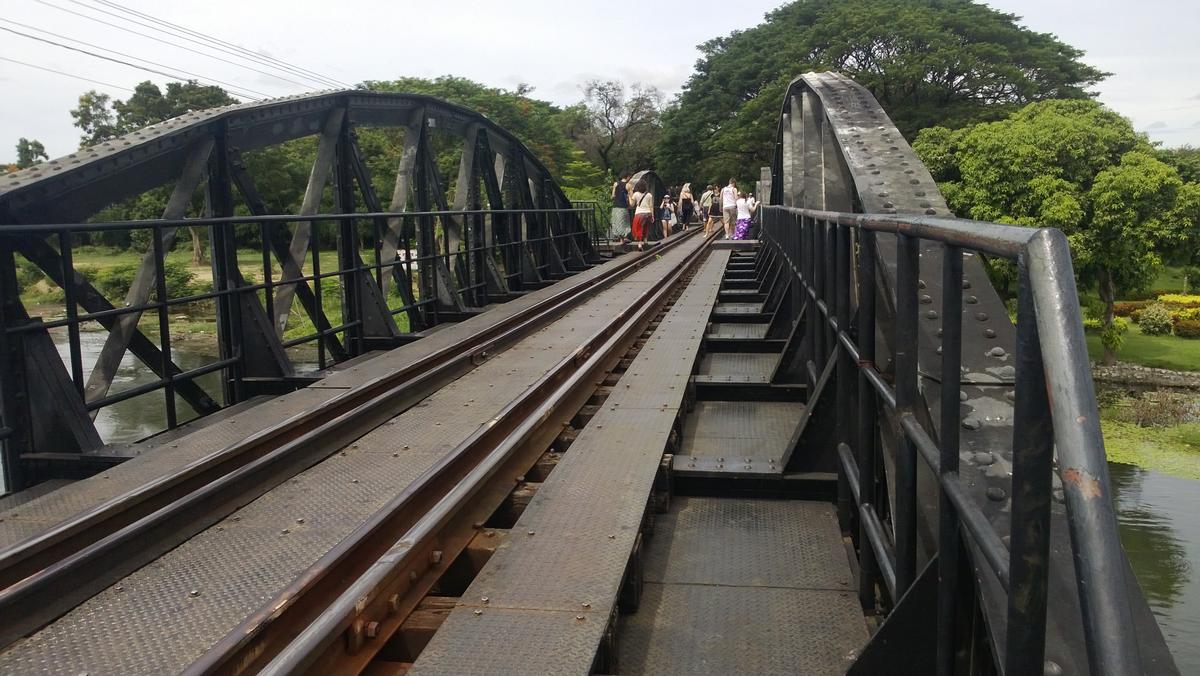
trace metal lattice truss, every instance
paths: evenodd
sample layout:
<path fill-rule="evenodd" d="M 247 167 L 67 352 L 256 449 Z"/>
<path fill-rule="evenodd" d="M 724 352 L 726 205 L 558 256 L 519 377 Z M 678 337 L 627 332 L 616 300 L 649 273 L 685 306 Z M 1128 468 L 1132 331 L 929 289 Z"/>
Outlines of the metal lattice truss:
<path fill-rule="evenodd" d="M 64 274 L 72 274 L 74 301 L 88 314 L 111 312 L 116 308 L 44 235 L 5 235 L 5 226 L 82 223 L 100 209 L 175 181 L 162 220 L 182 220 L 197 189 L 206 187 L 208 217 L 234 217 L 237 195 L 252 215 L 267 215 L 267 208 L 243 160 L 243 153 L 314 135 L 319 140 L 298 216 L 317 215 L 327 185 L 333 184 L 337 212 L 410 213 L 508 210 L 506 215 L 482 219 L 470 236 L 495 245 L 471 273 L 492 299 L 538 285 L 585 265 L 591 252 L 587 236 L 571 237 L 554 230 L 577 229 L 545 215 L 545 210 L 571 209 L 571 203 L 543 164 L 516 137 L 475 111 L 427 96 L 351 90 L 311 93 L 190 113 L 0 178 L 0 236 L 7 255 L 18 253 L 41 268 L 55 284 L 66 288 Z M 363 334 L 381 346 L 401 334 L 384 299 L 393 283 L 406 306 L 412 331 L 427 327 L 430 303 L 448 313 L 463 313 L 469 303 L 467 273 L 450 254 L 464 245 L 464 214 L 435 217 L 381 217 L 377 265 L 385 266 L 377 285 L 370 275 L 355 275 L 354 300 Z M 281 339 L 296 300 L 322 335 L 321 344 L 336 361 L 352 355 L 338 338 L 308 283 L 295 283 L 314 244 L 313 221 L 295 221 L 290 231 L 281 225 L 264 227 L 265 243 L 283 272 L 265 309 L 252 292 L 235 295 L 240 336 L 222 336 L 223 353 L 229 344 L 239 348 L 246 377 L 285 379 L 294 375 Z M 138 327 L 141 311 L 103 316 L 100 321 L 110 333 L 83 392 L 85 403 L 103 399 L 127 350 L 163 378 L 181 371 Z M 364 127 L 401 128 L 404 138 L 393 190 L 385 203 L 375 190 L 355 132 Z M 230 235 L 220 236 L 216 227 L 211 230 L 215 289 L 245 286 Z M 456 137 L 462 144 L 453 193 L 439 171 L 432 135 Z M 126 308 L 145 305 L 156 285 L 154 249 L 147 252 L 124 302 Z M 220 406 L 190 378 L 177 382 L 175 391 L 199 413 L 213 412 Z M 396 265 L 410 236 L 429 264 L 421 267 L 414 296 L 413 266 Z M 3 318 L 10 323 L 30 320 L 14 294 Z M 363 265 L 356 247 L 339 250 L 341 269 Z M 93 429 L 80 429 L 71 445 L 94 447 L 98 442 Z M 161 228 L 161 250 L 170 251 L 181 225 Z M 348 220 L 339 235 L 358 241 Z"/>

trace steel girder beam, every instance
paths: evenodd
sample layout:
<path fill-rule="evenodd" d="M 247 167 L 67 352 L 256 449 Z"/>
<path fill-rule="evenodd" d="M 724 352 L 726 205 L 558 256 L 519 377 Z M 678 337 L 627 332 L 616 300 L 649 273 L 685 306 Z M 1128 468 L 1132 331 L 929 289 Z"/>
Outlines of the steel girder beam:
<path fill-rule="evenodd" d="M 837 73 L 809 73 L 791 82 L 784 97 L 771 171 L 772 203 L 845 212 L 952 216 L 932 176 L 867 89 Z M 1013 458 L 1014 366 L 1010 360 L 1017 342 L 1014 327 L 977 254 L 963 254 L 963 328 L 960 451 L 959 472 L 964 484 L 976 487 L 972 495 L 1001 537 L 1009 535 L 1010 479 Z M 1064 504 L 1056 501 L 1052 505 L 1046 659 L 1071 674 L 1089 671 L 1074 560 L 1069 545 Z M 916 354 L 920 376 L 918 418 L 936 440 L 941 427 L 940 372 L 941 317 L 923 309 Z M 862 356 L 886 371 L 895 351 L 890 328 L 896 311 L 896 236 L 878 234 L 877 316 L 881 330 L 875 354 Z M 938 480 L 921 461 L 916 490 L 920 546 L 915 564 L 923 568 L 937 553 Z M 992 645 L 1002 646 L 1007 627 L 1005 592 L 987 565 L 974 565 L 978 596 Z M 921 307 L 940 308 L 943 296 L 943 246 L 925 241 L 917 252 L 921 273 L 915 282 Z M 1148 665 L 1166 651 L 1160 633 L 1132 575 L 1128 574 L 1133 627 Z M 893 475 L 897 451 L 891 430 L 883 433 L 887 474 Z M 968 550 L 978 562 L 980 553 L 968 542 Z M 895 485 L 889 485 L 895 515 Z"/>

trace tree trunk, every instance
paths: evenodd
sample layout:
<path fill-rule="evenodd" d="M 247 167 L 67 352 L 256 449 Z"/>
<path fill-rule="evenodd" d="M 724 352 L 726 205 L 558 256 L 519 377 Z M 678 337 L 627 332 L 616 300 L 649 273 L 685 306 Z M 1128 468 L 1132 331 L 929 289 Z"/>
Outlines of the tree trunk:
<path fill-rule="evenodd" d="M 1105 306 L 1104 315 L 1102 321 L 1102 337 L 1113 324 L 1114 315 L 1115 287 L 1111 276 L 1106 269 L 1099 270 L 1098 291 L 1099 295 Z M 1105 364 L 1110 365 L 1116 362 L 1115 352 L 1109 345 L 1104 344 L 1103 360 Z"/>
<path fill-rule="evenodd" d="M 198 228 L 190 225 L 189 230 L 191 234 L 192 246 L 192 266 L 198 266 L 204 264 L 204 249 L 201 240 Z"/>

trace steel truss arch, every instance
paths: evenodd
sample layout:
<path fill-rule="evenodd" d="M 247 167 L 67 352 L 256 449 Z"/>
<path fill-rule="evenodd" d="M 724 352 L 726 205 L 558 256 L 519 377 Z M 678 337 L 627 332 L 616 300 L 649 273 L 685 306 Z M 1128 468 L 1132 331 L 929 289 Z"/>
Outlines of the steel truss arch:
<path fill-rule="evenodd" d="M 806 74 L 790 82 L 783 100 L 770 172 L 769 204 L 828 212 L 894 215 L 916 222 L 953 217 L 932 176 L 868 89 L 842 74 L 827 72 Z M 959 476 L 999 537 L 1007 541 L 1010 531 L 1015 384 L 1016 329 L 978 254 L 962 248 L 962 334 L 959 444 Z M 1087 673 L 1096 667 L 1088 660 L 1096 637 L 1085 637 L 1084 598 L 1077 585 L 1077 562 L 1072 555 L 1069 516 L 1061 498 L 1051 503 L 1051 539 L 1045 657 L 1056 673 Z M 913 415 L 933 439 L 939 439 L 943 406 L 940 394 L 943 320 L 934 309 L 943 307 L 944 244 L 907 237 L 914 260 L 919 262 L 919 279 L 912 280 L 921 319 L 915 344 L 919 379 Z M 896 367 L 895 322 L 897 314 L 897 235 L 876 233 L 877 258 L 875 314 L 881 331 L 875 354 L 859 355 L 886 376 Z M 982 561 L 979 545 L 967 537 L 965 544 L 974 561 L 972 585 L 998 672 L 1004 673 L 1007 595 L 1003 584 Z M 938 552 L 938 478 L 919 458 L 916 486 L 916 567 L 899 573 L 901 590 L 907 589 Z M 1162 637 L 1126 561 L 1123 573 L 1136 641 L 1140 643 L 1144 673 L 1173 673 Z M 896 469 L 900 419 L 881 416 L 875 438 L 882 443 L 890 516 L 897 515 Z M 1057 473 L 1052 480 L 1058 496 L 1062 485 Z M 857 313 L 860 298 L 847 301 Z M 851 276 L 857 275 L 857 264 L 850 263 Z"/>

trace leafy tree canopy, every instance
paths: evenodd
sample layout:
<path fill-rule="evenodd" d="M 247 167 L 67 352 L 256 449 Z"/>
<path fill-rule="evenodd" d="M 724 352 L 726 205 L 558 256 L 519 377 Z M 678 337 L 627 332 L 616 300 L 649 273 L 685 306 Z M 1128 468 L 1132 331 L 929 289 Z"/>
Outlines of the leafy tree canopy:
<path fill-rule="evenodd" d="M 167 83 L 165 95 L 158 86 L 148 80 L 135 86 L 134 92 L 126 101 L 114 100 L 108 95 L 91 90 L 80 95 L 78 107 L 70 111 L 75 125 L 82 130 L 81 145 L 93 145 L 155 123 L 190 112 L 237 103 L 235 99 L 218 86 L 200 84 L 195 81 Z"/>
<path fill-rule="evenodd" d="M 49 159 L 44 147 L 40 141 L 27 139 L 23 137 L 16 143 L 17 159 L 15 169 L 22 169 L 32 166 L 40 161 Z"/>
<path fill-rule="evenodd" d="M 1106 306 L 1104 326 L 1112 325 L 1112 305 L 1118 292 L 1140 289 L 1152 280 L 1164 254 L 1177 249 L 1191 237 L 1200 213 L 1200 185 L 1183 182 L 1175 168 L 1159 160 L 1145 137 L 1135 132 L 1128 120 L 1091 100 L 1057 100 L 1032 103 L 1000 122 L 981 123 L 954 131 L 939 126 L 921 131 L 913 146 L 939 182 L 951 208 L 962 217 L 1024 225 L 1057 227 L 1068 235 L 1081 284 L 1095 283 Z"/>
<path fill-rule="evenodd" d="M 1107 75 L 1079 61 L 1082 53 L 1049 34 L 1031 31 L 1019 25 L 1019 18 L 968 0 L 798 0 L 767 14 L 765 24 L 701 44 L 702 57 L 675 105 L 663 115 L 664 134 L 658 150 L 659 170 L 672 182 L 696 169 L 705 175 L 756 178 L 760 167 L 769 163 L 785 85 L 806 71 L 837 70 L 869 89 L 907 137 L 931 125 L 959 126 L 974 122 L 999 119 L 1025 103 L 1050 98 L 1087 98 L 1087 88 Z"/>

